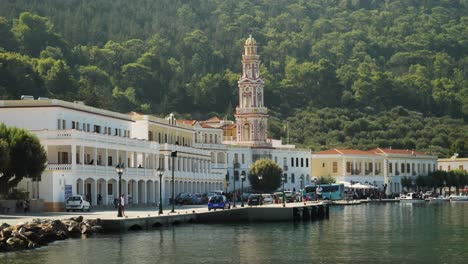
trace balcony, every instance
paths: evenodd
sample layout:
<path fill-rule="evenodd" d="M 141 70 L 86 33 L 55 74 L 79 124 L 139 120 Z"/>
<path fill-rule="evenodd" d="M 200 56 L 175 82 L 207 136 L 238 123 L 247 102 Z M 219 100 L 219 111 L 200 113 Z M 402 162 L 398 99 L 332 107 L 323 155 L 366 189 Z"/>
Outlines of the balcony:
<path fill-rule="evenodd" d="M 206 149 L 214 149 L 223 150 L 227 150 L 227 146 L 223 144 L 219 143 L 220 144 L 212 143 L 194 143 L 193 147 L 197 148 Z"/>
<path fill-rule="evenodd" d="M 85 141 L 90 142 L 117 145 L 121 145 L 130 147 L 147 148 L 158 150 L 158 143 L 139 139 L 134 139 L 125 137 L 113 136 L 104 134 L 92 133 L 83 131 L 73 130 L 50 130 L 32 131 L 37 135 L 40 140 L 64 140 L 66 145 L 71 145 L 70 141 L 73 140 Z"/>
<path fill-rule="evenodd" d="M 247 108 L 236 107 L 236 115 L 249 114 L 253 113 L 258 114 L 267 114 L 268 110 L 266 107 L 245 107 Z"/>

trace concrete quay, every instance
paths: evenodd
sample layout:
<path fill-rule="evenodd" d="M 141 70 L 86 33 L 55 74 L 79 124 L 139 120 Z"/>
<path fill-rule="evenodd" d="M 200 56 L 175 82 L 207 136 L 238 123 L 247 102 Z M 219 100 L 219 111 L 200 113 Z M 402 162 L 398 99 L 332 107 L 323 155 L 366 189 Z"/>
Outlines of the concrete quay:
<path fill-rule="evenodd" d="M 319 203 L 310 203 L 306 204 L 300 203 L 289 203 L 285 207 L 281 204 L 247 207 L 239 207 L 225 210 L 209 211 L 190 211 L 171 213 L 167 213 L 162 215 L 139 217 L 134 217 L 106 219 L 101 219 L 101 224 L 105 232 L 122 232 L 136 230 L 146 230 L 166 226 L 177 225 L 183 223 L 211 223 L 244 222 L 267 222 L 290 221 L 297 221 L 318 220 L 329 216 L 329 208 L 327 204 Z"/>

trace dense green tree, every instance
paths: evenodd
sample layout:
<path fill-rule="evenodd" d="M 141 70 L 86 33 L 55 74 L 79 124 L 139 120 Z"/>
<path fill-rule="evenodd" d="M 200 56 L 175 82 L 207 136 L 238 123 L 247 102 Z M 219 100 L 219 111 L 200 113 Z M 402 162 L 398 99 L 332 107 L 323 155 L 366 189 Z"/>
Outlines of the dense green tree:
<path fill-rule="evenodd" d="M 281 185 L 282 170 L 275 162 L 270 159 L 259 159 L 250 165 L 248 178 L 251 185 L 254 190 L 259 191 L 263 193 L 270 193 L 278 189 Z M 261 175 L 263 179 L 259 180 L 259 175 Z"/>
<path fill-rule="evenodd" d="M 17 185 L 24 177 L 35 178 L 40 177 L 46 166 L 47 157 L 44 149 L 36 137 L 25 130 L 13 127 L 8 127 L 3 124 L 0 124 L 0 138 L 4 143 L 1 144 L 2 151 L 5 151 L 5 146 L 8 150 L 7 161 L 2 161 L 3 164 L 0 168 L 3 171 L 0 171 L 0 195 L 4 196 L 8 194 L 9 190 Z"/>

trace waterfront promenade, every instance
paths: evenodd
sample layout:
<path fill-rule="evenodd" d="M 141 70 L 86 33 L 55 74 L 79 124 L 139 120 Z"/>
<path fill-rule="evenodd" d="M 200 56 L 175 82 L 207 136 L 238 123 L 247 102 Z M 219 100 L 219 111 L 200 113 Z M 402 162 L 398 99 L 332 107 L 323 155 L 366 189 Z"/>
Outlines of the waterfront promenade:
<path fill-rule="evenodd" d="M 0 214 L 0 223 L 6 223 L 13 225 L 18 223 L 31 221 L 33 219 L 65 219 L 82 215 L 86 219 L 96 219 L 109 220 L 128 219 L 150 217 L 159 217 L 157 205 L 153 207 L 146 207 L 126 208 L 125 213 L 126 217 L 118 218 L 116 209 L 102 209 L 92 208 L 90 212 L 83 212 L 79 211 L 75 212 L 49 212 L 39 213 L 17 214 L 9 214 L 5 215 Z M 170 213 L 171 207 L 165 205 L 162 216 L 164 216 L 197 213 L 208 213 L 207 205 L 191 205 L 187 206 L 175 206 L 175 213 Z M 283 204 L 269 204 L 267 205 L 249 207 L 247 205 L 243 208 L 268 208 L 283 207 Z M 302 206 L 305 204 L 301 203 L 289 203 L 285 205 L 288 208 Z M 239 203 L 236 208 L 226 209 L 229 210 L 241 210 L 242 208 Z M 307 202 L 307 205 L 319 205 L 322 203 L 312 202 Z"/>

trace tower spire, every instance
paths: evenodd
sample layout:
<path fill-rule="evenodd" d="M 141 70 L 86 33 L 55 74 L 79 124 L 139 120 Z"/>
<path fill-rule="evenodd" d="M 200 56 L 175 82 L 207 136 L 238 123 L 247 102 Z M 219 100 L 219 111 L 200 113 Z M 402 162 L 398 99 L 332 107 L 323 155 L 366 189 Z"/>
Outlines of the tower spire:
<path fill-rule="evenodd" d="M 257 42 L 253 37 L 251 31 L 244 44 L 244 53 L 242 56 L 242 74 L 238 82 L 239 96 L 239 104 L 236 110 L 236 119 L 237 139 L 238 143 L 243 145 L 264 146 L 269 146 L 267 139 L 267 122 L 268 120 L 267 109 L 264 105 L 264 92 L 263 90 L 264 82 L 260 77 L 260 57 L 257 52 Z"/>

